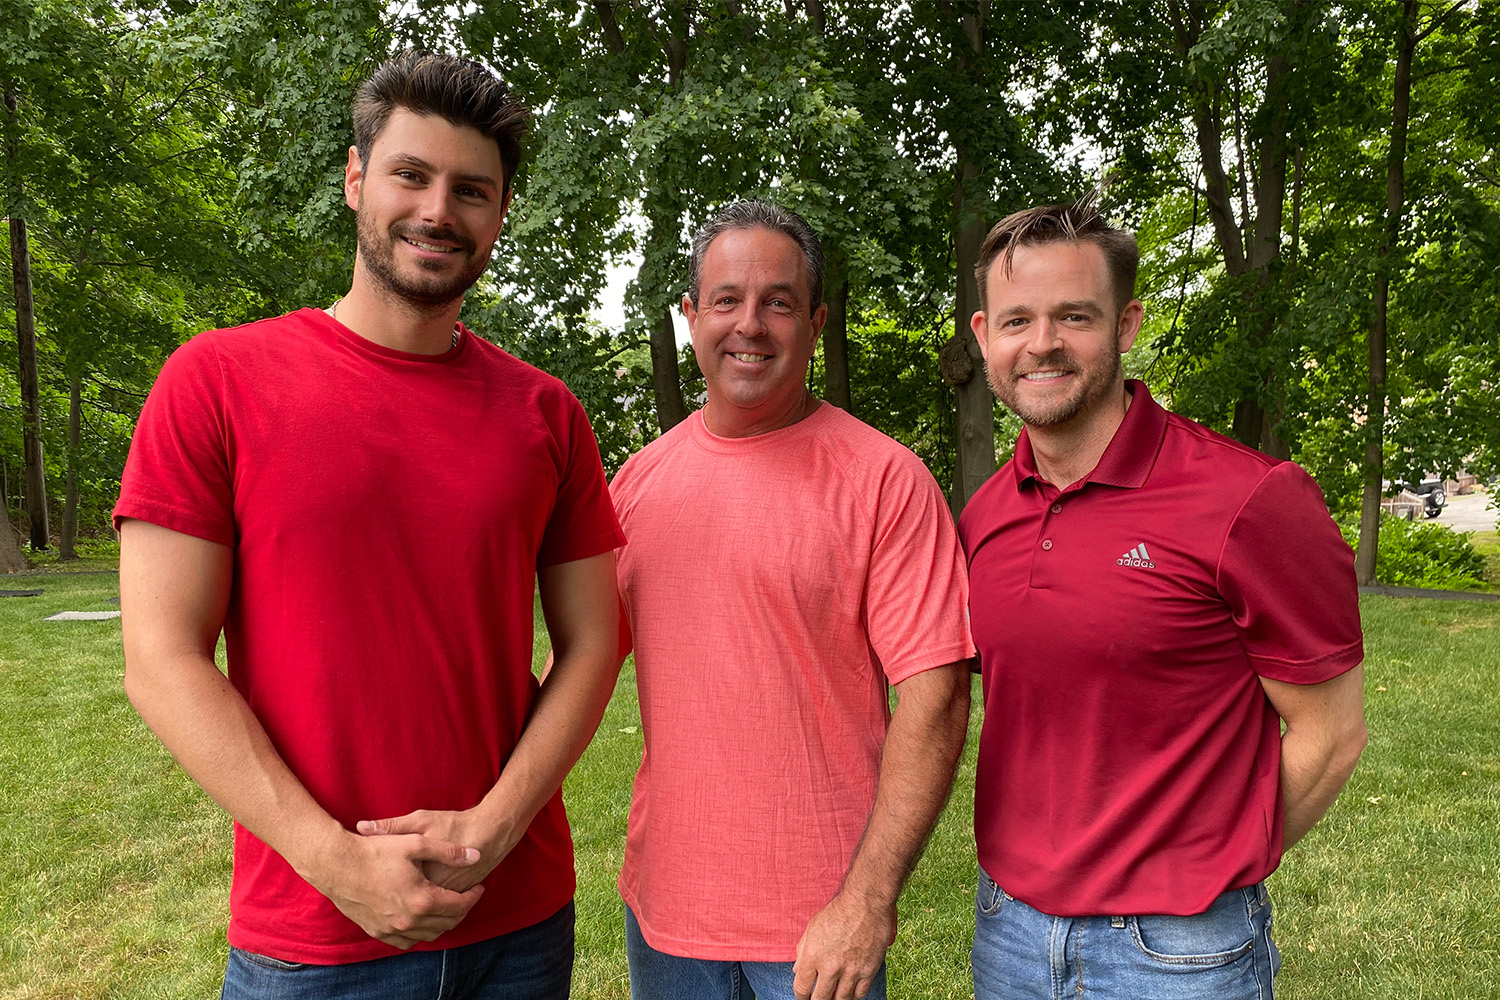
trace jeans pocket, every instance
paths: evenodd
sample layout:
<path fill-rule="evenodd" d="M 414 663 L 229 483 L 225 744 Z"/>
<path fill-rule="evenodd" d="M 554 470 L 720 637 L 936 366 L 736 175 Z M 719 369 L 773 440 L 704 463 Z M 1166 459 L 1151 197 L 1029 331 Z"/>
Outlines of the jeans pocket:
<path fill-rule="evenodd" d="M 1190 916 L 1145 915 L 1126 918 L 1134 946 L 1147 958 L 1164 965 L 1206 967 L 1226 965 L 1244 957 L 1254 949 L 1258 921 L 1252 921 L 1243 892 L 1236 890 L 1221 895 L 1204 913 Z"/>
<path fill-rule="evenodd" d="M 992 917 L 998 914 L 1002 908 L 1006 897 L 1004 891 L 981 869 L 979 874 L 976 907 L 979 914 L 986 917 Z"/>
<path fill-rule="evenodd" d="M 307 963 L 289 962 L 269 956 L 240 949 L 235 949 L 241 957 L 250 963 L 264 969 L 287 972 L 301 970 L 308 967 Z"/>

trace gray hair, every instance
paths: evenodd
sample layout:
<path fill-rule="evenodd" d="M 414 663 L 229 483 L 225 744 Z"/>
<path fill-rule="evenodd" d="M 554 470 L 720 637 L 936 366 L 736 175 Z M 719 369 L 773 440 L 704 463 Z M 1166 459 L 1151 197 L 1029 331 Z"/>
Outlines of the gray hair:
<path fill-rule="evenodd" d="M 707 250 L 714 240 L 725 232 L 761 228 L 784 235 L 791 239 L 802 252 L 810 284 L 809 310 L 812 314 L 823 301 L 824 273 L 826 258 L 817 235 L 804 218 L 789 209 L 760 200 L 749 200 L 736 203 L 722 209 L 695 233 L 692 240 L 689 276 L 689 299 L 698 308 L 702 263 Z"/>

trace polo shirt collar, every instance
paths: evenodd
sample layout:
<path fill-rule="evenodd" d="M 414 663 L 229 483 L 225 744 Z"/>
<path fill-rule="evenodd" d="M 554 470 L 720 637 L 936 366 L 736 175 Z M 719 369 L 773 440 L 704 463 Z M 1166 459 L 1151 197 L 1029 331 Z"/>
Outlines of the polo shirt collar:
<path fill-rule="evenodd" d="M 1126 390 L 1132 394 L 1132 402 L 1099 462 L 1080 484 L 1095 483 L 1126 488 L 1138 488 L 1144 485 L 1152 469 L 1163 440 L 1168 421 L 1168 414 L 1152 397 L 1143 381 L 1132 379 L 1125 381 Z M 1028 480 L 1040 480 L 1027 430 L 1023 428 L 1017 442 L 1013 460 L 1014 472 L 1018 491 Z"/>

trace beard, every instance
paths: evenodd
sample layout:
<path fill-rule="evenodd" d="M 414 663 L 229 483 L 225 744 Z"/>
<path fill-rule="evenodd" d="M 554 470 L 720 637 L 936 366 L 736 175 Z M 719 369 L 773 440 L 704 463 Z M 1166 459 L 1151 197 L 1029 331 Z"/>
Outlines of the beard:
<path fill-rule="evenodd" d="M 1026 426 L 1051 427 L 1069 422 L 1099 400 L 1106 398 L 1120 379 L 1122 371 L 1121 355 L 1113 351 L 1107 352 L 1101 363 L 1086 369 L 1060 349 L 1034 362 L 1023 371 L 998 372 L 987 367 L 987 380 L 997 399 L 1020 418 Z M 1029 402 L 1022 399 L 1019 384 L 1025 374 L 1042 370 L 1060 370 L 1080 376 L 1073 391 L 1064 398 L 1044 403 Z"/>
<path fill-rule="evenodd" d="M 398 223 L 381 233 L 372 217 L 361 208 L 357 213 L 357 243 L 361 261 L 376 284 L 391 294 L 422 308 L 446 306 L 459 299 L 482 275 L 488 264 L 487 258 L 477 255 L 474 243 L 450 228 L 410 226 Z M 462 266 L 455 273 L 445 261 L 415 261 L 416 272 L 398 267 L 395 255 L 395 243 L 403 238 L 431 242 L 452 242 L 460 246 L 452 255 L 461 259 Z"/>

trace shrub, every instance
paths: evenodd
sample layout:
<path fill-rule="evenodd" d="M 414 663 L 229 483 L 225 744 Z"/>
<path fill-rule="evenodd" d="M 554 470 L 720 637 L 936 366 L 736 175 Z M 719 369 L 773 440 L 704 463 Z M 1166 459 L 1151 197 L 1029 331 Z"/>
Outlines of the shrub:
<path fill-rule="evenodd" d="M 1472 545 L 1472 532 L 1456 532 L 1440 525 L 1407 520 L 1381 513 L 1376 579 L 1382 584 L 1443 589 L 1482 589 L 1486 586 L 1485 561 Z M 1357 543 L 1358 529 L 1356 522 L 1340 524 L 1345 540 L 1353 547 Z"/>

